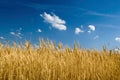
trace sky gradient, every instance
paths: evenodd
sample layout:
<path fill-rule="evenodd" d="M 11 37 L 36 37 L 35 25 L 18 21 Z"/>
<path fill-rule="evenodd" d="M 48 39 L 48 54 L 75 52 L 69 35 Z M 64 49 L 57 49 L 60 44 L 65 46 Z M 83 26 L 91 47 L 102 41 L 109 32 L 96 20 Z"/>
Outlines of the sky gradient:
<path fill-rule="evenodd" d="M 10 41 L 21 42 L 25 40 L 31 41 L 33 44 L 37 44 L 39 38 L 49 39 L 58 42 L 56 43 L 61 42 L 66 45 L 72 46 L 74 42 L 80 42 L 81 46 L 84 48 L 94 48 L 101 49 L 102 45 L 106 45 L 109 49 L 114 49 L 112 48 L 120 47 L 120 1 L 118 0 L 91 0 L 58 0 L 38 0 L 3 0 L 1 1 L 0 2 L 0 42 Z"/>

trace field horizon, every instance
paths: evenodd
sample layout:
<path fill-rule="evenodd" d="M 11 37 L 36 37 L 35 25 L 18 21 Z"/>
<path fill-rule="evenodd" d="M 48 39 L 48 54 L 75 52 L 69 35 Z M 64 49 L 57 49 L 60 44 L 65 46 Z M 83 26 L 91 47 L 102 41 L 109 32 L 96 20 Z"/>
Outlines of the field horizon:
<path fill-rule="evenodd" d="M 79 46 L 81 45 L 75 44 L 74 44 L 73 48 L 69 48 L 69 46 L 63 48 L 63 44 L 61 43 L 57 45 L 53 42 L 49 40 L 45 41 L 44 40 L 40 40 L 40 45 L 36 47 L 34 47 L 29 43 L 31 42 L 27 42 L 23 45 L 16 45 L 16 43 L 14 43 L 14 46 L 5 45 L 4 48 L 1 43 L 0 46 L 0 80 L 120 80 L 120 55 L 119 53 L 114 51 L 108 50 L 103 46 L 102 52 L 96 49 L 92 50 L 88 49 L 84 49 Z"/>

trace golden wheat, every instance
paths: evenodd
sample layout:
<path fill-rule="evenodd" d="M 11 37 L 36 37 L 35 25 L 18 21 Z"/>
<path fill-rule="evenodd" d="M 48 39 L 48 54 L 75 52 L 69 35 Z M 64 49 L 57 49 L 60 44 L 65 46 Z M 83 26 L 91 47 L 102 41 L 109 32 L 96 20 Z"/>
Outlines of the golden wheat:
<path fill-rule="evenodd" d="M 118 52 L 110 51 L 104 48 L 103 49 L 102 51 L 85 49 L 81 49 L 81 48 L 76 46 L 76 44 L 75 44 L 73 49 L 68 47 L 68 46 L 64 48 L 62 44 L 59 44 L 57 48 L 56 44 L 49 40 L 46 42 L 43 40 L 40 41 L 40 46 L 38 47 L 34 47 L 28 42 L 25 43 L 25 45 L 18 45 L 15 43 L 14 42 L 14 46 L 4 45 L 0 44 L 0 80 L 120 80 L 120 55 Z"/>

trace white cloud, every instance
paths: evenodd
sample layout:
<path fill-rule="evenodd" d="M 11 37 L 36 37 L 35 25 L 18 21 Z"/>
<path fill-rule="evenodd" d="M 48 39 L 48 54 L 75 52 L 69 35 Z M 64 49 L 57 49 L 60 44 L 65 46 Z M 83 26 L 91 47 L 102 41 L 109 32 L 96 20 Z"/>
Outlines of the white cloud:
<path fill-rule="evenodd" d="M 98 39 L 99 37 L 97 34 L 94 38 L 94 39 Z"/>
<path fill-rule="evenodd" d="M 37 32 L 39 32 L 39 33 L 43 31 L 40 29 L 39 28 Z"/>
<path fill-rule="evenodd" d="M 83 33 L 84 31 L 79 28 L 75 28 L 75 34 Z"/>
<path fill-rule="evenodd" d="M 120 42 L 120 37 L 116 37 L 115 40 L 118 42 Z"/>
<path fill-rule="evenodd" d="M 20 27 L 19 29 L 14 32 L 10 32 L 10 34 L 16 37 L 21 38 L 22 38 L 22 32 L 21 34 L 22 28 Z"/>
<path fill-rule="evenodd" d="M 88 26 L 91 31 L 95 31 L 95 26 L 93 25 L 88 25 Z"/>
<path fill-rule="evenodd" d="M 5 38 L 1 36 L 0 39 L 2 40 L 6 39 Z"/>
<path fill-rule="evenodd" d="M 66 30 L 68 28 L 64 25 L 66 24 L 65 20 L 60 19 L 59 17 L 54 14 L 53 15 L 47 14 L 45 11 L 44 14 L 40 14 L 41 18 L 42 16 L 43 18 L 46 22 L 51 24 L 52 26 L 53 27 L 60 30 Z"/>
<path fill-rule="evenodd" d="M 89 35 L 91 32 L 91 30 L 88 30 Z"/>
<path fill-rule="evenodd" d="M 22 38 L 21 35 L 20 31 L 19 33 L 11 32 L 10 33 L 10 34 L 19 38 Z"/>
<path fill-rule="evenodd" d="M 66 26 L 64 25 L 54 23 L 54 24 L 51 25 L 53 26 L 57 29 L 62 30 L 66 30 Z"/>
<path fill-rule="evenodd" d="M 10 32 L 11 35 L 15 35 L 15 33 L 14 32 Z"/>

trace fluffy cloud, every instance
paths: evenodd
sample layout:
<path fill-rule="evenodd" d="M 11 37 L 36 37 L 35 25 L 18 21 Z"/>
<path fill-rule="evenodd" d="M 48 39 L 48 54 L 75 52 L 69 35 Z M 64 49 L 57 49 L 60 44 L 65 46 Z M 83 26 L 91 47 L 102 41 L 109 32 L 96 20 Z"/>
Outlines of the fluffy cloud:
<path fill-rule="evenodd" d="M 38 29 L 37 32 L 41 33 L 43 31 L 40 29 Z"/>
<path fill-rule="evenodd" d="M 91 31 L 95 31 L 95 26 L 93 25 L 88 25 L 88 26 L 90 30 Z"/>
<path fill-rule="evenodd" d="M 97 34 L 94 38 L 94 39 L 98 39 L 99 37 Z"/>
<path fill-rule="evenodd" d="M 84 31 L 79 28 L 75 28 L 75 34 L 83 33 Z"/>
<path fill-rule="evenodd" d="M 52 26 L 53 27 L 60 30 L 66 30 L 68 28 L 64 25 L 66 24 L 65 20 L 60 19 L 59 17 L 54 14 L 54 15 L 47 14 L 45 11 L 44 14 L 40 14 L 41 18 L 42 16 L 43 18 L 46 22 L 51 24 Z"/>
<path fill-rule="evenodd" d="M 120 37 L 116 37 L 115 40 L 118 42 L 120 42 Z"/>

